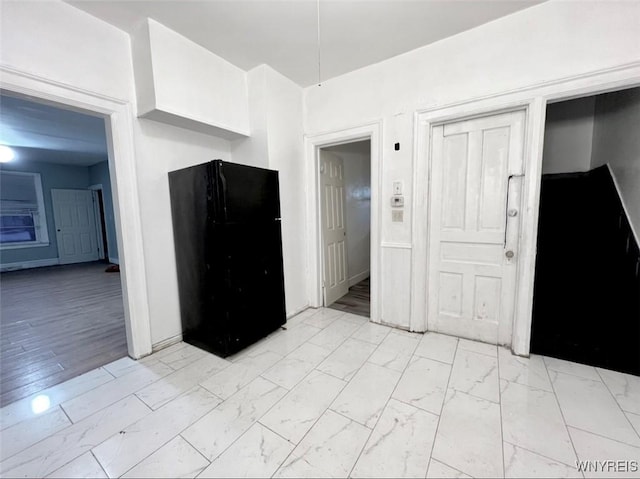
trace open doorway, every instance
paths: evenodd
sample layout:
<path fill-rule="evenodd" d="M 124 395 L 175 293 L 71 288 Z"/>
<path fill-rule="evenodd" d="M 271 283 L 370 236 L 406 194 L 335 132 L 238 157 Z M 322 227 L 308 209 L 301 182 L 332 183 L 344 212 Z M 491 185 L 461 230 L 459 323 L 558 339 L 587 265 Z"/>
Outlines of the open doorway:
<path fill-rule="evenodd" d="M 122 289 L 120 275 L 113 200 L 108 160 L 107 137 L 105 119 L 2 93 L 1 141 L 9 155 L 0 167 L 0 217 L 0 269 L 2 273 L 2 350 L 0 402 L 2 406 L 67 380 L 126 355 L 128 350 Z"/>
<path fill-rule="evenodd" d="M 638 248 L 638 229 L 640 225 L 640 143 L 637 132 L 640 121 L 640 88 L 624 90 L 552 103 L 547 106 L 539 219 L 532 329 L 531 352 L 640 375 L 640 256 Z"/>
<path fill-rule="evenodd" d="M 371 221 L 371 140 L 363 140 L 321 148 L 319 152 L 321 223 L 322 240 L 321 244 L 323 263 L 322 273 L 324 300 L 324 305 L 331 308 L 363 316 L 370 317 Z"/>

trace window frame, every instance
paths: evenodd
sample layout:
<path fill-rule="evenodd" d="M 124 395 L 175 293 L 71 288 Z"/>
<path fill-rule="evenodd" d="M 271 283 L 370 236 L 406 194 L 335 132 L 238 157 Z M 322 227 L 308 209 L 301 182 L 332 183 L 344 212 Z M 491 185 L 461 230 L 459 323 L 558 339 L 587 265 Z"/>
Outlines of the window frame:
<path fill-rule="evenodd" d="M 41 174 L 33 172 L 24 172 L 2 169 L 0 174 L 5 175 L 11 175 L 30 176 L 34 182 L 37 204 L 37 210 L 34 215 L 34 222 L 36 241 L 29 241 L 6 243 L 4 244 L 0 243 L 0 250 L 5 250 L 38 247 L 45 247 L 50 245 L 48 230 L 48 226 L 46 214 L 42 184 Z M 5 215 L 2 211 L 1 202 L 0 205 L 0 217 Z M 5 216 L 13 216 L 8 214 Z"/>

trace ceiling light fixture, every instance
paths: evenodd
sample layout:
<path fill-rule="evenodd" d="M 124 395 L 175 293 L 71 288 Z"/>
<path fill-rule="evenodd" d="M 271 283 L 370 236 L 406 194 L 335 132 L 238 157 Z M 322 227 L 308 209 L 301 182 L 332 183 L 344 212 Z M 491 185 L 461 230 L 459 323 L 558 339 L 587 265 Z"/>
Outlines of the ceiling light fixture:
<path fill-rule="evenodd" d="M 7 146 L 3 145 L 0 145 L 0 163 L 7 163 L 12 161 L 15 157 L 15 153 L 12 149 Z"/>
<path fill-rule="evenodd" d="M 321 47 L 320 49 L 321 42 L 320 19 L 320 0 L 317 0 L 317 46 L 318 68 L 318 86 L 321 86 Z"/>

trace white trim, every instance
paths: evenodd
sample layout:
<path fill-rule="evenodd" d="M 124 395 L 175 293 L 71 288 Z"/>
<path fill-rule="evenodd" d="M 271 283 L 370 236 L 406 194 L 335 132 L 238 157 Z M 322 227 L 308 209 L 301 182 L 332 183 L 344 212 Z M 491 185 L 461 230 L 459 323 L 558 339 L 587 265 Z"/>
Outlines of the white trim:
<path fill-rule="evenodd" d="M 77 110 L 92 112 L 105 118 L 110 173 L 112 180 L 112 191 L 118 249 L 123 258 L 123 267 L 121 276 L 128 350 L 130 357 L 139 358 L 152 352 L 151 333 L 144 253 L 140 212 L 133 132 L 133 109 L 128 101 L 109 97 L 24 72 L 19 71 L 1 64 L 2 88 L 20 94 L 41 99 L 46 102 L 62 104 Z"/>
<path fill-rule="evenodd" d="M 157 343 L 153 344 L 152 351 L 154 353 L 173 345 L 178 343 L 183 340 L 182 334 L 181 334 L 168 338 Z"/>
<path fill-rule="evenodd" d="M 103 219 L 105 219 L 101 213 L 99 204 L 97 191 L 99 191 L 103 194 L 104 192 L 102 184 L 95 184 L 88 187 L 93 193 L 94 214 L 96 221 L 96 230 L 99 254 L 99 259 L 106 259 L 104 244 L 105 240 L 103 234 L 102 223 Z M 104 202 L 104 196 L 103 199 Z"/>
<path fill-rule="evenodd" d="M 351 287 L 366 279 L 366 278 L 370 276 L 370 270 L 367 270 L 360 273 L 356 274 L 352 276 L 348 279 L 348 286 Z"/>
<path fill-rule="evenodd" d="M 413 247 L 414 246 L 410 243 L 398 242 L 388 242 L 384 241 L 381 243 L 381 247 L 385 248 L 406 249 L 412 249 Z"/>
<path fill-rule="evenodd" d="M 414 191 L 423 193 L 414 195 L 412 243 L 415 247 L 411 281 L 412 286 L 411 331 L 426 324 L 426 312 L 422 292 L 426 291 L 427 251 L 427 221 L 416 221 L 426 217 L 428 192 L 428 162 L 420 159 L 428 158 L 431 124 L 525 107 L 527 111 L 524 158 L 525 164 L 525 174 L 520 235 L 520 252 L 518 266 L 518 280 L 512 340 L 512 350 L 516 355 L 529 356 L 532 315 L 536 249 L 546 108 L 548 102 L 585 96 L 632 87 L 640 84 L 640 61 L 609 69 L 577 75 L 484 97 L 480 97 L 416 112 L 414 127 Z"/>
<path fill-rule="evenodd" d="M 0 271 L 3 272 L 26 269 L 42 267 L 58 265 L 59 263 L 58 258 L 50 258 L 46 259 L 36 260 L 10 263 L 0 264 Z"/>
<path fill-rule="evenodd" d="M 379 292 L 381 255 L 380 235 L 381 205 L 380 198 L 382 162 L 382 121 L 376 122 L 315 135 L 305 135 L 305 157 L 307 196 L 307 225 L 308 247 L 307 254 L 308 262 L 307 266 L 308 276 L 308 295 L 310 306 L 316 308 L 321 307 L 323 303 L 322 284 L 322 249 L 319 207 L 319 150 L 324 147 L 370 139 L 371 143 L 371 268 L 371 321 L 380 322 L 380 312 L 381 296 Z"/>
<path fill-rule="evenodd" d="M 52 244 L 49 242 L 45 243 L 39 242 L 20 242 L 22 243 L 8 244 L 2 245 L 0 248 L 1 251 L 19 249 L 31 248 L 46 247 L 50 246 Z"/>
<path fill-rule="evenodd" d="M 623 196 L 616 176 L 609 162 L 606 163 L 610 173 L 619 198 L 626 216 L 627 220 L 631 227 L 631 230 L 636 242 L 636 244 L 640 246 L 640 243 L 637 230 L 631 219 L 625 200 Z"/>
<path fill-rule="evenodd" d="M 294 317 L 304 311 L 308 309 L 309 309 L 310 306 L 307 304 L 297 309 L 292 313 L 290 313 L 286 315 L 286 319 L 288 320 Z"/>

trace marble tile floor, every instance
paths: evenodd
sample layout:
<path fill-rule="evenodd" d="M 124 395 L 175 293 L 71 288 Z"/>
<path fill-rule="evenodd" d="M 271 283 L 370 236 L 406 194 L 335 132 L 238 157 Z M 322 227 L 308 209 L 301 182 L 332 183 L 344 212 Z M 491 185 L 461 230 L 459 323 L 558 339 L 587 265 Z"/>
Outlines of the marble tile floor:
<path fill-rule="evenodd" d="M 310 309 L 289 320 L 286 330 L 280 330 L 231 358 L 222 359 L 181 342 L 140 360 L 121 359 L 0 409 L 0 477 L 568 477 L 638 477 L 632 466 L 640 461 L 640 378 L 546 357 L 519 358 L 502 348 L 432 333 L 414 334 L 371 323 L 362 317 L 330 309 Z M 577 471 L 576 461 L 626 461 L 628 472 Z"/>

